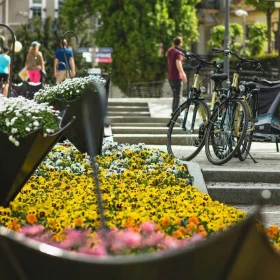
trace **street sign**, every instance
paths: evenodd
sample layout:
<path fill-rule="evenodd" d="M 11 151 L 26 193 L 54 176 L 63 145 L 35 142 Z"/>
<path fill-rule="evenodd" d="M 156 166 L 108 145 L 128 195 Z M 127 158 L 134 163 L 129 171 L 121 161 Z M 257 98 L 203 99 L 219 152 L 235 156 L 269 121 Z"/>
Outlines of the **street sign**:
<path fill-rule="evenodd" d="M 113 52 L 113 48 L 111 47 L 95 47 L 94 50 L 95 53 L 111 53 Z"/>
<path fill-rule="evenodd" d="M 76 51 L 77 53 L 90 52 L 90 48 L 84 47 L 80 48 L 77 48 Z"/>
<path fill-rule="evenodd" d="M 27 81 L 29 78 L 29 74 L 27 70 L 26 71 L 26 67 L 25 67 L 18 73 L 19 76 L 23 81 Z"/>
<path fill-rule="evenodd" d="M 95 62 L 98 63 L 112 63 L 112 58 L 95 58 Z"/>
<path fill-rule="evenodd" d="M 95 53 L 94 56 L 96 58 L 111 58 L 111 53 Z"/>
<path fill-rule="evenodd" d="M 89 68 L 88 70 L 88 74 L 91 76 L 96 76 L 100 77 L 101 75 L 101 69 L 99 68 Z"/>

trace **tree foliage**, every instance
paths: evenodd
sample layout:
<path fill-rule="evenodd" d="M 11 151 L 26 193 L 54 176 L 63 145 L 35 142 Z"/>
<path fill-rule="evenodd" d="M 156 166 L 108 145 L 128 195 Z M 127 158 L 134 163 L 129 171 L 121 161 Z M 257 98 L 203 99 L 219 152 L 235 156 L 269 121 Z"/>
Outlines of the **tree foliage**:
<path fill-rule="evenodd" d="M 212 28 L 210 35 L 210 40 L 208 41 L 208 45 L 210 49 L 215 48 L 219 48 L 223 49 L 224 48 L 225 30 L 225 26 L 223 25 L 218 25 Z M 235 52 L 240 50 L 241 44 L 235 40 L 243 36 L 243 29 L 241 25 L 236 23 L 230 23 L 229 28 L 229 32 L 230 40 L 229 44 L 230 50 L 235 51 Z"/>
<path fill-rule="evenodd" d="M 99 13 L 103 24 L 94 34 L 95 43 L 100 47 L 113 47 L 112 59 L 113 59 L 112 65 L 98 65 L 103 68 L 112 67 L 112 81 L 125 93 L 129 82 L 145 82 L 158 80 L 162 80 L 166 77 L 167 71 L 167 60 L 164 55 L 166 50 L 171 46 L 173 37 L 182 35 L 184 43 L 184 47 L 190 47 L 191 43 L 197 40 L 198 36 L 197 27 L 197 19 L 195 13 L 195 6 L 200 0 L 108 0 L 104 1 L 94 0 L 89 1 L 75 0 L 65 0 L 63 12 L 64 17 L 67 22 L 73 20 L 74 14 L 78 18 L 82 17 L 89 18 L 91 15 Z"/>
<path fill-rule="evenodd" d="M 256 56 L 263 54 L 265 49 L 265 42 L 267 42 L 267 26 L 264 24 L 260 23 L 256 23 L 254 24 L 249 26 L 248 35 L 249 39 L 248 46 L 250 50 L 251 55 Z"/>
<path fill-rule="evenodd" d="M 254 55 L 254 56 L 258 55 L 263 54 L 265 46 L 265 42 L 267 41 L 267 28 L 265 24 L 260 23 L 256 23 L 249 26 L 248 35 L 248 40 L 246 40 L 246 50 L 244 55 Z M 229 27 L 230 42 L 229 46 L 232 51 L 241 53 L 241 47 L 242 47 L 240 43 L 235 41 L 238 38 L 243 38 L 243 29 L 241 25 L 236 23 L 231 23 Z M 207 44 L 211 50 L 213 47 L 220 48 L 224 49 L 224 39 L 225 27 L 222 25 L 217 25 L 211 30 L 210 37 L 211 37 Z"/>
<path fill-rule="evenodd" d="M 275 6 L 273 1 L 255 0 L 245 0 L 245 3 L 252 6 L 256 7 L 257 10 L 266 14 L 267 20 L 267 29 L 268 47 L 268 52 L 271 53 L 272 49 L 272 45 L 271 26 L 271 18 L 272 14 L 275 10 Z"/>

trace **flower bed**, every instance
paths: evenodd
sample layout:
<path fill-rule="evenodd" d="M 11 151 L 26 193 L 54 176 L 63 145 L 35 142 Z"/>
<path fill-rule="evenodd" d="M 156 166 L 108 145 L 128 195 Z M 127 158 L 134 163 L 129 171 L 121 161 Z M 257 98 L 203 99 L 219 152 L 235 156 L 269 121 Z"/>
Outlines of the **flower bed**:
<path fill-rule="evenodd" d="M 201 193 L 191 184 L 192 178 L 189 174 L 185 165 L 166 153 L 156 149 L 148 149 L 144 144 L 134 145 L 118 145 L 114 143 L 108 143 L 103 146 L 103 155 L 97 157 L 102 194 L 105 209 L 106 223 L 110 229 L 104 242 L 104 232 L 100 230 L 100 222 L 90 160 L 88 156 L 79 152 L 68 142 L 57 144 L 19 194 L 7 209 L 0 206 L 0 224 L 38 240 L 69 250 L 95 255 L 114 254 L 134 254 L 140 252 L 147 252 L 183 246 L 223 231 L 245 218 L 245 213 L 234 208 L 212 200 L 209 195 Z M 279 232 L 268 229 L 269 237 L 279 236 Z"/>
<path fill-rule="evenodd" d="M 10 141 L 14 143 L 17 147 L 20 144 L 18 139 L 25 137 L 29 134 L 39 129 L 42 129 L 43 134 L 47 135 L 56 132 L 59 128 L 59 122 L 61 118 L 59 116 L 59 112 L 54 110 L 52 106 L 50 106 L 46 103 L 39 104 L 32 100 L 29 100 L 22 97 L 12 98 L 7 98 L 0 95 L 0 131 L 8 135 Z"/>
<path fill-rule="evenodd" d="M 104 86 L 105 84 L 105 79 L 93 76 L 85 76 L 87 77 L 79 78 L 67 79 L 60 83 L 54 86 L 47 86 L 35 93 L 34 98 L 36 102 L 40 103 L 44 103 L 46 102 L 50 104 L 54 104 L 55 99 L 65 101 L 72 101 L 78 99 L 83 93 L 93 82 L 95 82 Z"/>

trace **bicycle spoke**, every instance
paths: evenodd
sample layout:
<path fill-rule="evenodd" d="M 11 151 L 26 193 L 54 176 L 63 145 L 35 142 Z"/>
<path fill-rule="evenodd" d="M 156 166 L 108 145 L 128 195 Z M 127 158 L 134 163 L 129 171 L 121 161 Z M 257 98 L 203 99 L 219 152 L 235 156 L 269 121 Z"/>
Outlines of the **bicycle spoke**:
<path fill-rule="evenodd" d="M 210 113 L 208 108 L 206 104 L 202 101 L 197 100 L 188 105 L 186 104 L 182 106 L 180 110 L 175 113 L 171 120 L 168 132 L 167 139 L 167 149 L 169 153 L 174 155 L 177 158 L 183 160 L 190 160 L 194 158 L 200 151 L 204 145 L 205 133 L 205 128 L 208 121 Z"/>

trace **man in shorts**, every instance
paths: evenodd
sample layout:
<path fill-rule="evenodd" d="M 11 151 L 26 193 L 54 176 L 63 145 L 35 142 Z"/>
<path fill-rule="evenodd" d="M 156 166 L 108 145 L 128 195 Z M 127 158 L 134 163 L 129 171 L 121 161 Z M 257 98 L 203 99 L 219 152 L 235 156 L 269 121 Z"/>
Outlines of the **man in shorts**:
<path fill-rule="evenodd" d="M 68 44 L 66 40 L 64 39 L 63 43 L 65 52 L 65 54 L 64 53 L 62 43 L 60 43 L 61 48 L 57 49 L 55 54 L 54 67 L 54 75 L 56 78 L 56 83 L 59 83 L 67 78 L 69 78 L 69 74 L 68 72 L 67 65 L 69 65 L 70 69 L 71 77 L 75 77 L 76 73 L 75 71 L 75 67 L 74 56 L 72 51 L 69 47 L 68 49 Z M 66 55 L 67 62 L 65 59 L 65 55 Z"/>

